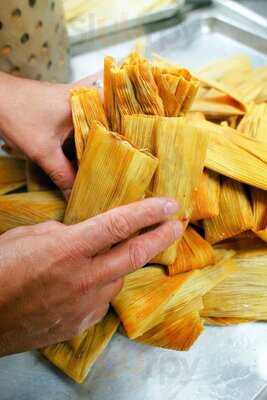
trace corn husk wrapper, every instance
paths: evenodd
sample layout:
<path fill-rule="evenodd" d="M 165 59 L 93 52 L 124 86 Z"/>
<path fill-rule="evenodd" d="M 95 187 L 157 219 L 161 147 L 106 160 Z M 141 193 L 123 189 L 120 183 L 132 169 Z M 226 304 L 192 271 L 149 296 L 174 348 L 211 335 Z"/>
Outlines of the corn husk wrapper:
<path fill-rule="evenodd" d="M 178 311 L 172 310 L 170 311 L 166 310 L 163 315 L 161 322 L 156 325 L 141 336 L 134 340 L 148 345 L 180 351 L 185 351 L 190 349 L 190 348 L 198 338 L 204 329 L 202 320 L 199 313 L 203 308 L 202 297 L 197 297 L 186 304 L 183 308 Z"/>
<path fill-rule="evenodd" d="M 247 109 L 247 103 L 246 99 L 244 99 L 240 91 L 240 94 L 238 90 L 238 89 L 232 87 L 223 82 L 219 82 L 213 79 L 207 78 L 199 73 L 196 76 L 203 86 L 206 87 L 215 89 L 220 92 L 228 98 L 227 103 L 232 105 L 239 109 L 241 113 L 245 113 Z"/>
<path fill-rule="evenodd" d="M 158 87 L 160 96 L 162 99 L 165 111 L 165 115 L 171 117 L 179 116 L 181 114 L 186 114 L 190 109 L 197 95 L 199 87 L 199 82 L 191 77 L 191 75 L 188 70 L 176 67 L 163 67 L 159 64 L 154 63 L 153 68 L 153 72 L 156 83 Z"/>
<path fill-rule="evenodd" d="M 166 196 L 175 198 L 179 203 L 180 206 L 179 211 L 175 218 L 185 221 L 184 226 L 186 227 L 191 217 L 195 204 L 195 194 L 199 186 L 204 166 L 209 137 L 205 132 L 194 128 L 189 122 L 182 118 L 160 118 L 158 124 L 156 132 L 156 156 L 159 160 L 159 165 L 154 180 L 153 196 Z M 153 262 L 165 265 L 173 264 L 177 256 L 177 242 L 156 258 Z"/>
<path fill-rule="evenodd" d="M 128 115 L 141 114 L 142 110 L 137 100 L 134 88 L 131 82 L 128 72 L 125 68 L 122 69 L 115 67 L 110 70 L 110 74 L 112 89 L 114 96 L 116 113 L 121 117 L 119 118 L 116 116 L 117 119 L 115 125 L 119 133 L 122 133 L 121 121 L 122 115 Z"/>
<path fill-rule="evenodd" d="M 96 360 L 106 347 L 117 330 L 119 323 L 118 319 L 111 311 L 109 314 L 99 323 L 88 330 L 78 337 L 70 341 L 57 344 L 47 347 L 41 350 L 42 354 L 61 370 L 70 377 L 77 383 L 83 383 Z"/>
<path fill-rule="evenodd" d="M 111 57 L 105 57 L 104 62 L 104 105 L 105 113 L 109 122 L 110 127 L 113 131 L 118 132 L 121 126 L 121 117 L 115 101 L 115 95 L 113 87 L 112 79 L 112 75 L 111 70 L 117 67 L 115 60 Z"/>
<path fill-rule="evenodd" d="M 242 97 L 246 103 L 264 101 L 264 93 L 266 93 L 267 66 L 262 66 L 264 67 L 259 67 L 254 69 L 250 74 L 243 74 L 239 76 L 239 80 L 233 85 L 234 87 Z"/>
<path fill-rule="evenodd" d="M 220 176 L 216 173 L 210 170 L 205 169 L 203 173 L 201 178 L 199 187 L 195 195 L 195 206 L 191 218 L 192 221 L 196 221 L 213 217 L 219 215 L 220 188 Z"/>
<path fill-rule="evenodd" d="M 78 162 L 80 162 L 85 149 L 90 129 L 93 121 L 97 121 L 103 124 L 108 129 L 108 124 L 102 104 L 100 96 L 97 89 L 93 88 L 74 88 L 71 93 L 71 99 L 72 113 L 74 125 L 74 136 Z"/>
<path fill-rule="evenodd" d="M 242 324 L 247 323 L 253 322 L 256 320 L 242 318 L 224 317 L 205 317 L 204 321 L 205 323 L 205 325 L 218 326 L 224 327 L 225 326 Z"/>
<path fill-rule="evenodd" d="M 219 204 L 220 211 L 219 216 L 204 220 L 205 237 L 207 241 L 213 244 L 235 236 L 252 228 L 253 226 L 253 219 L 251 206 L 247 195 L 243 186 L 239 183 L 227 178 L 222 179 L 220 194 L 220 206 Z"/>
<path fill-rule="evenodd" d="M 3 233 L 9 230 L 20 226 L 31 225 L 48 221 L 49 220 L 53 220 L 62 221 L 64 216 L 66 205 L 63 198 L 59 192 L 51 192 L 48 191 L 44 192 L 36 192 L 12 194 L 0 196 L 0 233 Z"/>
<path fill-rule="evenodd" d="M 238 127 L 238 131 L 244 135 L 248 137 L 252 138 L 260 142 L 267 143 L 267 104 L 252 104 L 249 108 L 246 114 L 241 121 Z"/>
<path fill-rule="evenodd" d="M 266 190 L 267 190 L 267 172 L 266 168 L 267 160 L 267 150 L 266 145 L 241 135 L 231 128 L 226 128 L 207 121 L 191 121 L 191 124 L 199 129 L 203 129 L 210 137 L 205 164 L 207 168 L 240 182 Z"/>
<path fill-rule="evenodd" d="M 150 155 L 135 148 L 120 136 L 105 129 L 106 128 L 95 120 L 92 125 L 86 147 L 69 201 L 64 222 L 68 224 L 74 224 L 99 214 L 109 209 L 141 199 L 144 195 L 149 185 L 158 163 L 156 159 Z M 100 354 L 109 343 L 118 326 L 118 320 L 110 314 L 97 326 L 96 331 L 89 330 L 89 339 L 93 335 L 93 342 L 83 349 L 84 359 L 79 358 L 72 352 L 60 354 L 59 360 L 50 356 L 50 360 L 79 382 L 84 380 L 90 368 Z M 75 338 L 70 342 L 65 343 L 61 349 L 65 349 L 74 344 L 80 343 L 79 338 Z M 111 323 L 105 322 L 111 319 Z"/>
<path fill-rule="evenodd" d="M 240 115 L 240 116 L 244 115 L 244 111 L 237 106 L 231 103 L 230 99 L 227 97 L 223 97 L 222 100 L 216 99 L 196 99 L 192 106 L 191 110 L 194 112 L 200 112 L 206 114 L 207 118 L 214 119 L 223 119 L 232 116 Z"/>
<path fill-rule="evenodd" d="M 207 79 L 210 79 L 220 81 L 227 83 L 227 78 L 233 74 L 238 73 L 250 73 L 252 70 L 252 66 L 250 58 L 244 54 L 238 54 L 222 59 L 203 68 L 198 72 Z"/>
<path fill-rule="evenodd" d="M 134 64 L 128 63 L 125 67 L 127 71 L 135 91 L 136 96 L 137 100 L 140 105 L 143 114 L 164 116 L 165 114 L 162 98 L 159 95 L 159 91 L 153 76 L 151 65 L 140 58 L 137 58 L 134 62 Z"/>
<path fill-rule="evenodd" d="M 178 319 L 180 313 L 184 316 L 183 308 L 195 298 L 201 296 L 223 279 L 235 268 L 230 259 L 233 255 L 233 252 L 225 252 L 223 259 L 218 262 L 215 266 L 207 267 L 201 270 L 197 270 L 169 277 L 162 268 L 154 266 L 147 267 L 137 271 L 129 275 L 125 278 L 124 286 L 122 290 L 112 303 L 120 319 L 129 338 L 134 339 L 142 335 L 150 329 L 162 322 L 167 314 L 175 312 Z"/>
<path fill-rule="evenodd" d="M 146 152 L 135 148 L 120 135 L 110 132 L 97 122 L 93 122 L 85 151 L 73 188 L 68 205 L 64 221 L 67 225 L 77 223 L 102 213 L 110 209 L 142 199 L 149 185 L 157 167 L 158 163 L 157 159 Z"/>
<path fill-rule="evenodd" d="M 188 121 L 193 121 L 206 120 L 206 118 L 204 114 L 205 113 L 193 111 L 188 112 L 185 116 L 185 119 Z"/>
<path fill-rule="evenodd" d="M 137 341 L 151 346 L 169 349 L 179 351 L 186 351 L 190 349 L 204 330 L 203 321 L 197 311 L 195 311 L 182 318 L 178 319 L 175 313 L 167 317 L 164 321 L 152 328 L 142 336 L 136 339 Z"/>
<path fill-rule="evenodd" d="M 264 248 L 238 252 L 235 257 L 235 261 L 237 265 L 237 271 L 233 273 L 203 297 L 204 307 L 202 314 L 205 317 L 230 317 L 257 320 L 267 320 L 267 289 L 267 275 L 266 271 L 267 255 L 267 249 L 265 245 Z"/>
<path fill-rule="evenodd" d="M 211 245 L 198 234 L 193 228 L 189 226 L 186 231 L 182 239 L 177 246 L 177 257 L 176 261 L 172 264 L 168 266 L 168 271 L 171 276 L 196 269 L 200 269 L 215 263 L 215 254 Z"/>
<path fill-rule="evenodd" d="M 0 195 L 7 193 L 25 186 L 26 182 L 25 167 L 25 161 L 13 158 L 5 157 L 0 155 Z"/>
<path fill-rule="evenodd" d="M 156 149 L 155 142 L 156 131 L 158 120 L 158 118 L 154 116 L 140 115 L 125 115 L 122 119 L 122 129 L 126 138 L 135 146 L 139 149 L 147 149 L 151 154 L 155 154 Z"/>
<path fill-rule="evenodd" d="M 42 169 L 35 164 L 29 160 L 27 160 L 26 163 L 26 171 L 27 187 L 27 191 L 30 192 L 37 192 L 50 191 L 55 188 L 55 186 L 51 180 L 45 173 Z"/>

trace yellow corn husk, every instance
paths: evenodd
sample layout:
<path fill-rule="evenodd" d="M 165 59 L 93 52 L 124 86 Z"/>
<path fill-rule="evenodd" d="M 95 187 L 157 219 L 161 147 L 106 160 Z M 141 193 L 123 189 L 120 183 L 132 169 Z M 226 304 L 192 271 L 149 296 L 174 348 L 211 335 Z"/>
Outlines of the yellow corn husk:
<path fill-rule="evenodd" d="M 93 88 L 74 88 L 71 93 L 71 99 L 72 111 L 74 126 L 74 132 L 75 144 L 77 155 L 78 162 L 80 162 L 85 148 L 92 122 L 95 120 L 103 124 L 108 129 L 108 124 L 99 94 L 97 89 Z"/>
<path fill-rule="evenodd" d="M 15 149 L 11 147 L 5 143 L 1 145 L 0 144 L 0 148 L 6 153 L 13 158 L 16 159 L 20 160 L 25 161 L 25 156 L 19 149 Z M 1 155 L 0 157 L 2 157 Z"/>
<path fill-rule="evenodd" d="M 170 276 L 189 271 L 196 269 L 201 269 L 207 266 L 215 263 L 215 254 L 211 245 L 198 234 L 193 228 L 189 226 L 186 231 L 182 239 L 178 244 L 177 249 L 177 256 L 176 261 L 172 264 L 168 266 L 168 271 Z"/>
<path fill-rule="evenodd" d="M 110 126 L 113 131 L 119 131 L 121 124 L 121 117 L 115 101 L 115 95 L 113 87 L 111 70 L 117 67 L 115 60 L 111 57 L 105 57 L 104 62 L 104 106 L 105 112 L 109 122 Z"/>
<path fill-rule="evenodd" d="M 237 54 L 220 60 L 215 62 L 200 70 L 200 74 L 207 79 L 222 81 L 224 82 L 227 81 L 228 76 L 230 76 L 234 73 L 250 73 L 252 70 L 252 66 L 250 58 L 244 54 Z"/>
<path fill-rule="evenodd" d="M 196 76 L 203 86 L 206 87 L 215 89 L 228 97 L 228 100 L 229 104 L 235 105 L 240 111 L 242 113 L 246 112 L 247 108 L 247 103 L 245 99 L 243 97 L 241 93 L 239 93 L 238 89 L 232 87 L 222 82 L 219 82 L 213 79 L 208 79 L 198 73 Z"/>
<path fill-rule="evenodd" d="M 183 308 L 177 311 L 170 310 L 172 311 L 165 310 L 161 321 L 141 336 L 135 339 L 138 343 L 139 342 L 158 347 L 176 350 L 185 351 L 189 349 L 197 339 L 204 329 L 202 319 L 201 321 L 199 313 L 203 308 L 202 297 L 197 297 L 185 304 Z"/>
<path fill-rule="evenodd" d="M 151 154 L 155 154 L 155 134 L 157 126 L 158 118 L 154 116 L 142 115 L 125 115 L 122 119 L 122 131 L 124 132 L 124 136 L 135 146 L 139 149 L 147 149 Z"/>
<path fill-rule="evenodd" d="M 167 313 L 175 312 L 178 319 L 179 311 L 184 317 L 183 308 L 195 298 L 201 296 L 208 291 L 226 277 L 229 273 L 235 269 L 230 258 L 235 253 L 231 252 L 225 252 L 223 257 L 215 266 L 207 267 L 201 270 L 196 270 L 181 274 L 171 277 L 166 274 L 162 268 L 154 266 L 147 267 L 137 271 L 129 275 L 125 278 L 123 289 L 115 299 L 113 299 L 112 304 L 116 311 L 120 319 L 129 338 L 134 339 L 142 335 L 154 326 L 159 324 Z"/>
<path fill-rule="evenodd" d="M 190 74 L 187 76 L 183 75 L 185 70 L 177 68 L 171 71 L 163 69 L 159 65 L 154 65 L 153 70 L 154 77 L 159 90 L 160 97 L 162 98 L 166 116 L 173 117 L 183 114 L 187 113 L 190 109 L 197 94 L 199 88 L 199 84 L 197 80 L 192 79 Z"/>
<path fill-rule="evenodd" d="M 250 319 L 241 318 L 225 317 L 205 317 L 204 322 L 206 325 L 219 326 L 224 326 L 241 324 L 246 323 L 254 322 L 256 320 Z"/>
<path fill-rule="evenodd" d="M 127 71 L 135 91 L 135 93 L 143 114 L 164 116 L 165 114 L 164 108 L 162 100 L 159 95 L 159 91 L 154 79 L 151 66 L 148 62 L 142 61 L 142 59 L 138 59 L 136 64 L 129 64 L 124 67 Z"/>
<path fill-rule="evenodd" d="M 110 209 L 139 200 L 143 198 L 157 167 L 158 163 L 157 159 L 145 151 L 139 150 L 135 148 L 121 136 L 115 133 L 107 131 L 100 123 L 93 122 L 85 151 L 74 185 L 70 198 L 67 209 L 64 222 L 67 224 L 74 224 L 102 213 Z"/>
<path fill-rule="evenodd" d="M 85 332 L 81 336 L 70 341 L 61 343 L 47 347 L 41 350 L 42 354 L 51 362 L 76 382 L 79 383 L 83 383 L 94 363 L 107 346 L 115 333 L 119 325 L 119 319 L 110 311 L 105 318 L 99 323 Z"/>
<path fill-rule="evenodd" d="M 247 195 L 243 186 L 239 183 L 228 178 L 222 179 L 220 194 L 220 202 L 219 206 L 220 210 L 219 216 L 204 220 L 205 237 L 207 241 L 213 244 L 235 236 L 252 228 L 253 226 L 253 219 L 251 206 Z"/>
<path fill-rule="evenodd" d="M 219 210 L 220 188 L 220 176 L 216 173 L 210 170 L 205 169 L 202 175 L 200 183 L 198 190 L 195 195 L 195 206 L 191 218 L 192 221 L 196 221 L 213 217 L 219 215 Z"/>
<path fill-rule="evenodd" d="M 204 113 L 200 112 L 191 111 L 186 114 L 185 119 L 188 121 L 193 121 L 206 120 Z"/>
<path fill-rule="evenodd" d="M 247 103 L 254 101 L 256 102 L 261 99 L 261 95 L 266 89 L 267 69 L 266 65 L 262 67 L 256 68 L 249 74 L 245 74 L 241 75 L 240 80 L 233 86 Z"/>
<path fill-rule="evenodd" d="M 0 195 L 2 195 L 25 186 L 26 182 L 25 165 L 25 161 L 13 158 L 6 157 L 0 156 Z"/>
<path fill-rule="evenodd" d="M 142 336 L 136 339 L 136 341 L 152 346 L 169 349 L 180 351 L 185 351 L 189 350 L 204 330 L 203 322 L 198 312 L 195 311 L 182 318 L 177 318 L 175 313 L 165 318 L 164 321 L 152 328 Z"/>
<path fill-rule="evenodd" d="M 267 274 L 266 270 L 267 256 L 267 249 L 265 245 L 264 248 L 238 252 L 235 258 L 237 266 L 237 271 L 228 276 L 225 280 L 215 287 L 203 297 L 204 304 L 204 308 L 201 313 L 205 317 L 228 317 L 258 320 L 267 320 Z"/>
<path fill-rule="evenodd" d="M 44 192 L 36 192 L 12 194 L 0 196 L 0 234 L 9 230 L 20 226 L 29 225 L 45 222 L 49 220 L 53 220 L 62 221 L 63 219 L 66 206 L 64 199 L 59 192 L 51 192 L 48 191 Z"/>
<path fill-rule="evenodd" d="M 203 171 L 209 137 L 204 131 L 196 129 L 188 122 L 183 118 L 168 118 L 160 117 L 156 132 L 156 156 L 159 160 L 159 166 L 155 176 L 153 192 L 153 196 L 167 196 L 175 198 L 179 203 L 180 207 L 179 211 L 175 218 L 184 220 L 186 226 L 190 219 L 195 205 L 195 194 L 198 189 Z M 174 264 L 177 254 L 177 242 L 168 249 L 157 257 L 153 262 L 166 265 Z"/>
<path fill-rule="evenodd" d="M 42 169 L 35 164 L 29 160 L 27 160 L 26 163 L 26 171 L 27 187 L 27 191 L 30 192 L 36 192 L 51 191 L 51 189 L 55 188 L 55 187 L 51 180 L 45 173 Z"/>
<path fill-rule="evenodd" d="M 267 104 L 253 104 L 249 107 L 248 111 L 244 117 L 241 121 L 238 127 L 238 131 L 246 136 L 254 139 L 260 142 L 267 143 Z"/>
<path fill-rule="evenodd" d="M 267 190 L 267 172 L 266 168 L 267 160 L 267 148 L 265 143 L 260 143 L 244 136 L 238 133 L 234 129 L 226 128 L 208 121 L 202 121 L 191 121 L 191 124 L 199 129 L 203 129 L 210 137 L 205 164 L 207 168 L 240 182 L 266 190 Z"/>
<path fill-rule="evenodd" d="M 267 226 L 267 191 L 259 190 L 261 189 L 251 188 L 251 193 L 252 207 L 254 223 L 253 228 L 254 231 L 260 231 L 266 228 Z"/>
<path fill-rule="evenodd" d="M 123 115 L 130 115 L 139 114 L 143 112 L 138 102 L 136 97 L 134 88 L 129 77 L 128 71 L 125 69 L 114 68 L 111 69 L 110 73 L 112 88 L 114 95 L 115 103 L 115 107 L 120 116 L 121 119 Z M 122 132 L 121 127 L 121 121 L 117 119 L 116 123 L 117 129 L 120 134 Z"/>
<path fill-rule="evenodd" d="M 216 101 L 216 99 L 213 100 L 209 99 L 196 99 L 192 106 L 191 110 L 194 112 L 201 112 L 205 114 L 208 118 L 217 119 L 221 119 L 229 117 L 229 116 L 244 115 L 244 111 L 239 108 L 236 106 L 227 103 L 229 103 L 226 98 L 226 102 Z"/>

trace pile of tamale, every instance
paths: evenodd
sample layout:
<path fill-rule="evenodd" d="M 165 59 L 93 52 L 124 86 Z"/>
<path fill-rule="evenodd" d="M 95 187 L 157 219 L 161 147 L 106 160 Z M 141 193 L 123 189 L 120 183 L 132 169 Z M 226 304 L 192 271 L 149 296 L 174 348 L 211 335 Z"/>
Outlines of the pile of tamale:
<path fill-rule="evenodd" d="M 69 341 L 44 348 L 40 351 L 54 364 L 77 382 L 83 382 L 95 361 L 108 344 L 120 325 L 122 333 L 131 339 L 148 345 L 181 351 L 188 350 L 202 333 L 206 324 L 223 326 L 267 319 L 267 210 L 267 67 L 254 68 L 246 55 L 237 55 L 193 73 L 158 56 L 150 62 L 137 52 L 132 52 L 119 66 L 112 57 L 106 57 L 104 63 L 104 107 L 97 89 L 80 87 L 70 93 L 73 116 L 78 172 L 68 205 L 39 169 L 28 161 L 1 157 L 0 162 L 0 233 L 20 225 L 33 224 L 54 218 L 68 224 L 74 224 L 118 206 L 152 196 L 166 196 L 175 198 L 181 206 L 179 212 L 175 217 L 184 223 L 184 237 L 158 256 L 147 266 L 127 276 L 122 291 L 113 301 L 108 315 L 97 325 Z"/>

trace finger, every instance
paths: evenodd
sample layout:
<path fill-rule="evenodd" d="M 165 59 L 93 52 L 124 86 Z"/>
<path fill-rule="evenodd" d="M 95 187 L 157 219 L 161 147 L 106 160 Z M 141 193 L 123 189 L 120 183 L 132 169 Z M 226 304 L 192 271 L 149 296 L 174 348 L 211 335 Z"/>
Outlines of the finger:
<path fill-rule="evenodd" d="M 40 159 L 36 161 L 39 165 L 47 174 L 51 179 L 59 188 L 62 191 L 66 198 L 68 198 L 70 194 L 75 178 L 75 173 L 71 163 L 64 154 L 62 149 L 60 145 L 57 146 L 48 154 Z"/>
<path fill-rule="evenodd" d="M 123 279 L 119 279 L 106 285 L 100 290 L 99 294 L 100 302 L 106 303 L 110 303 L 112 299 L 118 295 L 121 290 L 123 286 Z"/>
<path fill-rule="evenodd" d="M 173 199 L 165 198 L 151 198 L 139 202 L 133 203 L 129 205 L 117 208 L 95 217 L 76 225 L 71 226 L 66 233 L 70 242 L 81 250 L 85 256 L 93 256 L 105 249 L 128 238 L 139 230 L 159 223 L 165 220 L 171 215 L 177 213 L 178 209 L 178 205 Z"/>
<path fill-rule="evenodd" d="M 49 221 L 35 225 L 19 227 L 6 232 L 2 235 L 1 234 L 1 239 L 17 239 L 21 237 L 29 236 L 30 235 L 35 235 L 33 236 L 56 232 L 65 228 L 65 227 L 62 223 L 55 221 Z"/>
<path fill-rule="evenodd" d="M 99 307 L 93 312 L 89 314 L 89 316 L 84 319 L 80 325 L 78 329 L 78 334 L 80 334 L 82 333 L 91 327 L 103 320 L 103 319 L 106 315 L 108 312 L 109 308 L 109 304 L 103 304 L 105 305 Z"/>
<path fill-rule="evenodd" d="M 152 231 L 146 233 L 130 240 L 115 247 L 105 254 L 95 257 L 92 268 L 96 275 L 96 280 L 104 284 L 111 280 L 118 279 L 128 274 L 133 272 L 137 269 L 142 267 L 151 261 L 156 256 L 182 237 L 184 228 L 181 222 L 177 221 L 167 221 Z"/>

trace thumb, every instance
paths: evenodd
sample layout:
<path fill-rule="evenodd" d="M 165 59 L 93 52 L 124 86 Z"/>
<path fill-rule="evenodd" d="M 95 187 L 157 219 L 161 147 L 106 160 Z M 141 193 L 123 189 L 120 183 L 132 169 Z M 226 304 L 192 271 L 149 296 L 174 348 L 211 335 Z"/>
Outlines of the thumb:
<path fill-rule="evenodd" d="M 63 193 L 68 200 L 75 178 L 75 172 L 73 167 L 71 163 L 65 155 L 61 147 L 59 146 L 54 148 L 51 152 L 44 157 L 38 161 L 39 167 L 40 166 Z"/>

